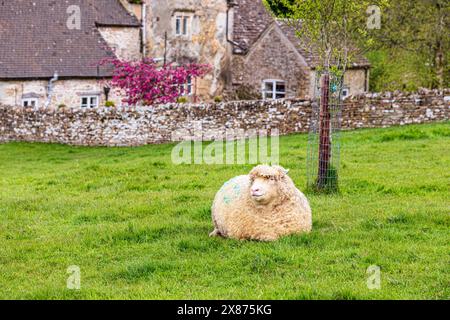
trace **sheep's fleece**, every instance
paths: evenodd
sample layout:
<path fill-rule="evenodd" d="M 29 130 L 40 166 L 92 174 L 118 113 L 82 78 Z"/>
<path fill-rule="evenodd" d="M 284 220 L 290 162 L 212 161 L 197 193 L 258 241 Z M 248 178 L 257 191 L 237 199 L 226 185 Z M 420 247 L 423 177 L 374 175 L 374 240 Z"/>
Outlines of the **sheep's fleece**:
<path fill-rule="evenodd" d="M 212 208 L 212 217 L 215 229 L 210 235 L 243 240 L 275 241 L 280 237 L 295 233 L 310 232 L 312 228 L 312 218 L 310 205 L 304 194 L 297 189 L 285 169 L 279 166 L 270 166 L 262 165 L 254 168 L 249 175 L 236 177 L 224 184 L 216 196 Z"/>

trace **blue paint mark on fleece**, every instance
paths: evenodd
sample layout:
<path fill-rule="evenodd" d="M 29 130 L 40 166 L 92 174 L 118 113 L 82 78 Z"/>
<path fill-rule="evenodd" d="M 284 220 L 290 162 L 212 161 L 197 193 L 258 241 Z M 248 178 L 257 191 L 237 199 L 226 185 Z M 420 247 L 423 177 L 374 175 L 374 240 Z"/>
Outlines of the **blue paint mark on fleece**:
<path fill-rule="evenodd" d="M 221 190 L 224 194 L 223 198 L 223 202 L 227 205 L 229 205 L 233 201 L 239 197 L 241 192 L 241 186 L 237 183 L 236 182 L 237 178 L 233 178 L 222 186 Z"/>

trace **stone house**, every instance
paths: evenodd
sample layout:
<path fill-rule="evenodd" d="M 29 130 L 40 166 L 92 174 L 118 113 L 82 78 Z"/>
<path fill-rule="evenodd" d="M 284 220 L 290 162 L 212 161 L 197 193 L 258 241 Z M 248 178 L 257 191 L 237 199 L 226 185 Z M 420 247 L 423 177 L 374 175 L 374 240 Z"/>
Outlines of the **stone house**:
<path fill-rule="evenodd" d="M 191 62 L 206 63 L 213 67 L 213 72 L 203 79 L 197 79 L 190 87 L 192 96 L 206 101 L 220 95 L 240 99 L 243 95 L 249 98 L 279 98 L 308 97 L 313 96 L 316 73 L 316 68 L 319 63 L 317 53 L 301 44 L 293 29 L 271 15 L 260 0 L 145 0 L 147 11 L 144 21 L 146 33 L 146 55 L 168 62 L 183 64 Z M 367 92 L 370 63 L 363 57 L 358 57 L 347 72 L 345 79 L 345 95 Z"/>
<path fill-rule="evenodd" d="M 112 76 L 112 67 L 98 65 L 102 59 L 114 57 L 129 59 L 141 59 L 141 24 L 135 16 L 129 13 L 118 0 L 77 0 L 65 1 L 43 0 L 24 0 L 20 1 L 0 1 L 0 102 L 8 105 L 41 106 L 48 104 L 54 106 L 63 105 L 70 106 L 93 107 L 100 106 L 108 99 L 120 105 L 122 98 L 106 87 L 106 80 Z"/>
<path fill-rule="evenodd" d="M 100 106 L 108 99 L 120 105 L 122 98 L 112 90 L 108 91 L 107 81 L 112 75 L 111 67 L 97 65 L 102 59 L 113 56 L 130 60 L 151 57 L 160 62 L 179 64 L 194 63 L 204 63 L 212 66 L 212 72 L 202 79 L 190 79 L 186 86 L 191 101 L 208 101 L 220 96 L 229 99 L 252 98 L 287 98 L 312 96 L 318 60 L 314 50 L 301 46 L 293 30 L 273 17 L 266 9 L 260 0 L 144 0 L 140 1 L 120 0 L 71 0 L 69 5 L 66 1 L 40 0 L 38 6 L 34 0 L 0 1 L 0 103 L 12 105 L 60 105 L 88 107 Z M 361 56 L 348 72 L 345 79 L 346 94 L 355 94 L 367 91 L 369 62 Z M 56 72 L 58 77 L 52 80 Z"/>

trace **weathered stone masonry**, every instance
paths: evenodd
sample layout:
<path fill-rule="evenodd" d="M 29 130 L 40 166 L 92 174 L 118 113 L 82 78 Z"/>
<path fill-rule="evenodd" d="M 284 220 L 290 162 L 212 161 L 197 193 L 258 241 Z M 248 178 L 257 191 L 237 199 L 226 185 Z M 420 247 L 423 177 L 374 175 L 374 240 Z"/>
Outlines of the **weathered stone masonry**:
<path fill-rule="evenodd" d="M 97 146 L 134 146 L 167 142 L 171 141 L 173 133 L 187 130 L 192 136 L 197 125 L 202 124 L 204 132 L 214 131 L 216 136 L 220 136 L 230 129 L 243 129 L 249 132 L 264 129 L 278 129 L 282 135 L 308 131 L 311 112 L 311 100 L 285 100 L 267 101 L 243 101 L 217 104 L 185 105 L 165 105 L 153 107 L 82 109 L 78 108 L 56 109 L 28 109 L 0 105 L 0 142 L 19 141 L 59 143 L 74 145 Z M 449 120 L 450 98 L 450 89 L 444 92 L 431 91 L 418 94 L 370 94 L 353 97 L 347 100 L 343 110 L 343 129 L 378 127 Z"/>

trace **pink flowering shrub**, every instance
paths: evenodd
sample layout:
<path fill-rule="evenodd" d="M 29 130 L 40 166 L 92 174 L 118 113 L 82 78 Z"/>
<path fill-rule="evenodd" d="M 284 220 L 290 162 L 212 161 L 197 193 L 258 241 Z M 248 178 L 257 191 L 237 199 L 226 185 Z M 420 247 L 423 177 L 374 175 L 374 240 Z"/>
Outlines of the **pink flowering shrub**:
<path fill-rule="evenodd" d="M 174 66 L 170 64 L 160 67 L 157 66 L 153 59 L 147 58 L 140 61 L 133 62 L 116 59 L 109 59 L 102 62 L 102 64 L 109 63 L 114 66 L 113 76 L 110 85 L 114 88 L 118 89 L 127 97 L 123 100 L 130 105 L 144 104 L 148 105 L 157 104 L 172 103 L 176 102 L 178 97 L 184 95 L 185 91 L 185 85 L 188 81 L 189 77 L 192 79 L 205 76 L 210 70 L 210 66 L 199 64 L 193 64 L 182 66 Z"/>

